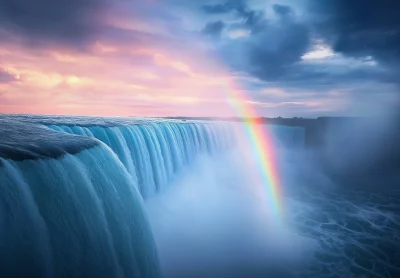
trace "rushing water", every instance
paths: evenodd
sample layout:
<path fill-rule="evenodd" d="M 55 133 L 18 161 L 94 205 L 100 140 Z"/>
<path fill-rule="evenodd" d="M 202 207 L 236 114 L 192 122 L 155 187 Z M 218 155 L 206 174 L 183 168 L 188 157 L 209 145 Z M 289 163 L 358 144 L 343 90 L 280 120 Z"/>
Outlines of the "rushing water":
<path fill-rule="evenodd" d="M 299 234 L 317 240 L 320 244 L 315 253 L 315 261 L 304 275 L 308 277 L 398 277 L 400 273 L 400 192 L 396 192 L 389 195 L 356 191 L 334 192 L 309 192 L 305 190 L 290 197 L 293 208 L 293 215 L 291 220 Z"/>
<path fill-rule="evenodd" d="M 279 226 L 269 214 L 269 206 L 263 202 L 262 194 L 251 181 L 251 169 L 245 166 L 242 151 L 237 150 L 217 159 L 206 157 L 196 163 L 195 168 L 179 180 L 167 193 L 150 200 L 148 207 L 165 277 L 213 277 L 217 272 L 217 277 L 398 277 L 400 270 L 400 192 L 394 191 L 390 193 L 344 189 L 322 174 L 313 173 L 320 167 L 313 165 L 305 165 L 304 159 L 311 159 L 309 154 L 299 150 L 295 155 L 285 154 L 280 170 L 285 174 L 285 195 L 286 219 L 283 227 Z"/>
<path fill-rule="evenodd" d="M 285 173 L 291 173 L 286 181 L 288 186 L 286 193 L 287 204 L 290 214 L 288 221 L 297 234 L 315 240 L 318 244 L 309 268 L 300 273 L 300 277 L 399 277 L 400 273 L 400 191 L 395 189 L 390 191 L 384 190 L 385 184 L 381 185 L 382 190 L 362 190 L 358 185 L 343 187 L 325 175 L 317 173 L 323 170 L 312 162 L 307 166 L 298 167 L 305 159 L 313 161 L 309 153 L 302 153 L 290 161 L 286 166 Z"/>
<path fill-rule="evenodd" d="M 298 128 L 269 126 L 276 148 L 278 168 L 284 192 L 285 220 L 278 223 L 270 213 L 271 209 L 263 196 L 268 191 L 254 179 L 256 166 L 249 155 L 248 146 L 237 140 L 237 132 L 242 132 L 238 124 L 153 119 L 26 116 L 0 116 L 0 277 L 290 277 L 400 277 L 400 193 L 395 187 L 390 190 L 364 190 L 358 185 L 343 185 L 328 174 L 311 151 L 304 149 L 304 129 Z M 386 181 L 382 178 L 382 189 Z"/>

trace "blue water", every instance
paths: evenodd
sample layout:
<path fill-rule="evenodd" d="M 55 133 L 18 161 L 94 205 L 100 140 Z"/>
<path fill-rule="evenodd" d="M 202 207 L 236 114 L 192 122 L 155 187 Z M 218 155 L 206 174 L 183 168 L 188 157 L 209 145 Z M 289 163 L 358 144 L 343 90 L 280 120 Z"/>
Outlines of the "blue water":
<path fill-rule="evenodd" d="M 283 228 L 277 226 L 262 195 L 267 191 L 255 191 L 254 176 L 258 167 L 251 159 L 247 145 L 238 140 L 238 133 L 243 131 L 241 125 L 225 122 L 188 121 L 159 119 L 74 117 L 52 116 L 2 115 L 0 122 L 0 277 L 311 277 L 397 277 L 400 272 L 400 192 L 395 190 L 390 193 L 363 191 L 341 186 L 323 172 L 323 167 L 305 147 L 305 131 L 301 128 L 274 126 L 266 126 L 272 135 L 285 194 L 284 202 L 287 212 Z"/>
<path fill-rule="evenodd" d="M 171 123 L 166 124 L 160 123 L 150 123 L 131 125 L 108 127 L 98 126 L 86 127 L 59 125 L 48 125 L 52 129 L 69 133 L 90 136 L 98 139 L 108 145 L 118 157 L 130 174 L 137 182 L 140 190 L 143 196 L 147 197 L 159 191 L 169 183 L 174 176 L 184 165 L 192 162 L 198 153 L 205 152 L 212 153 L 216 151 L 221 151 L 232 146 L 234 138 L 229 129 L 225 129 L 224 125 L 215 125 L 183 123 Z"/>
<path fill-rule="evenodd" d="M 315 240 L 318 244 L 314 251 L 308 267 L 299 273 L 299 277 L 400 277 L 400 188 L 388 190 L 385 187 L 393 187 L 383 177 L 381 182 L 376 185 L 374 189 L 361 189 L 359 184 L 338 184 L 336 180 L 324 174 L 319 160 L 313 160 L 312 153 L 306 152 L 295 155 L 283 168 L 283 172 L 290 173 L 284 178 L 284 182 L 288 187 L 285 192 L 289 214 L 288 222 L 298 235 Z M 305 164 L 304 161 L 313 161 Z"/>
<path fill-rule="evenodd" d="M 34 274 L 39 277 L 123 277 L 127 276 L 140 277 L 159 277 L 157 254 L 140 195 L 131 177 L 113 153 L 103 146 L 97 146 L 74 155 L 65 155 L 58 159 L 27 160 L 16 162 L 3 159 L 0 169 L 1 185 L 1 249 L 0 254 L 2 277 L 30 277 Z"/>

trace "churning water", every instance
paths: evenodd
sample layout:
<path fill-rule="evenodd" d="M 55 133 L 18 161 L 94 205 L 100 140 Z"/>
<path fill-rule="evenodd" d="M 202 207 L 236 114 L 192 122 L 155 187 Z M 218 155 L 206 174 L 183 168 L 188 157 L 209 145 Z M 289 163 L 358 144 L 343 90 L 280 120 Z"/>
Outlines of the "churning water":
<path fill-rule="evenodd" d="M 378 190 L 386 186 L 386 179 L 372 190 L 365 190 L 359 185 L 343 184 L 331 176 L 315 153 L 304 148 L 304 129 L 285 127 L 269 127 L 274 137 L 281 183 L 284 188 L 284 220 L 277 219 L 264 195 L 268 192 L 265 187 L 254 179 L 256 165 L 249 155 L 249 148 L 235 140 L 236 127 L 229 123 L 189 122 L 153 119 L 116 119 L 10 116 L 2 116 L 0 130 L 0 277 L 6 277 L 285 277 L 400 277 L 400 193 L 395 186 L 388 190 Z"/>

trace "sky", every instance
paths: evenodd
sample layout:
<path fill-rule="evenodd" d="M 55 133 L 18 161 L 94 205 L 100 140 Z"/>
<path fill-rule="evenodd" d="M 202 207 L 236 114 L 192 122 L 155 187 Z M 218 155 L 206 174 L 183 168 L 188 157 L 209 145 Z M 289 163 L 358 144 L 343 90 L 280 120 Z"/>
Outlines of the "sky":
<path fill-rule="evenodd" d="M 270 117 L 367 116 L 376 115 L 388 109 L 400 109 L 400 18 L 398 14 L 400 2 L 396 0 L 276 0 L 102 0 L 0 0 L 0 113 L 14 113 L 131 116 L 236 116 L 236 111 L 228 104 L 234 89 L 246 97 L 235 100 L 254 109 L 258 115 Z"/>

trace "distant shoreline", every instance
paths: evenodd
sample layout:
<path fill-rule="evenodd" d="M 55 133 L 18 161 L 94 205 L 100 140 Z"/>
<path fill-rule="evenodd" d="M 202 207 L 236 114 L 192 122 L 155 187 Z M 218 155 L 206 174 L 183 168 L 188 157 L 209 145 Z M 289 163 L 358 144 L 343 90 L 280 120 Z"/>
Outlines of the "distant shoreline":
<path fill-rule="evenodd" d="M 305 141 L 306 147 L 313 148 L 318 148 L 324 146 L 324 135 L 329 126 L 351 121 L 357 121 L 368 120 L 368 118 L 346 117 L 329 117 L 307 118 L 298 117 L 288 118 L 279 117 L 271 118 L 266 117 L 250 118 L 228 117 L 161 117 L 168 119 L 191 120 L 221 121 L 240 122 L 247 122 L 263 124 L 281 125 L 284 126 L 301 127 L 305 128 Z"/>

